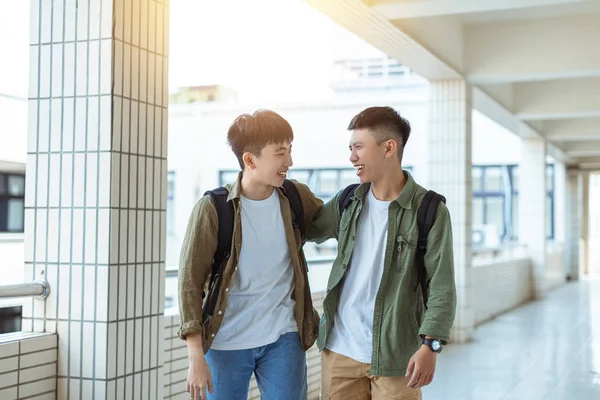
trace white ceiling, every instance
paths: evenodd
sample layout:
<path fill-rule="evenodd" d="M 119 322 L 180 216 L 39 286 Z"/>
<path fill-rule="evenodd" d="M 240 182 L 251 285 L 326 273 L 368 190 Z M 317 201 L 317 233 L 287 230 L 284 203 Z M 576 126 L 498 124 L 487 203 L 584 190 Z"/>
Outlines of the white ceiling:
<path fill-rule="evenodd" d="M 600 166 L 600 0 L 329 0 L 304 0 L 355 34 L 430 80 L 462 77 L 472 83 L 478 92 L 474 99 L 474 106 L 508 128 L 523 136 L 534 134 L 544 136 L 555 149 L 560 149 L 564 159 L 583 168 Z"/>

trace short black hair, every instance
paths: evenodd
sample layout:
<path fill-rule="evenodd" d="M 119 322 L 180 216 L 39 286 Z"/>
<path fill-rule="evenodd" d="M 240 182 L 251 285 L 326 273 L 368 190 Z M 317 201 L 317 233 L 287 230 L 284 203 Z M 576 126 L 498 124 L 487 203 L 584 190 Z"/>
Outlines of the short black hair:
<path fill-rule="evenodd" d="M 398 150 L 399 160 L 402 160 L 403 151 L 409 138 L 411 131 L 410 123 L 391 107 L 385 106 L 378 106 L 374 107 L 370 107 L 362 111 L 353 118 L 348 126 L 348 130 L 365 129 L 371 130 L 376 139 L 379 144 L 386 140 L 393 139 L 402 145 Z"/>
<path fill-rule="evenodd" d="M 228 142 L 239 163 L 242 170 L 244 169 L 243 153 L 249 152 L 259 157 L 263 148 L 272 143 L 282 143 L 286 141 L 293 141 L 294 135 L 291 127 L 288 121 L 275 112 L 270 110 L 262 109 L 256 111 L 252 114 L 245 113 L 237 117 L 228 130 Z"/>

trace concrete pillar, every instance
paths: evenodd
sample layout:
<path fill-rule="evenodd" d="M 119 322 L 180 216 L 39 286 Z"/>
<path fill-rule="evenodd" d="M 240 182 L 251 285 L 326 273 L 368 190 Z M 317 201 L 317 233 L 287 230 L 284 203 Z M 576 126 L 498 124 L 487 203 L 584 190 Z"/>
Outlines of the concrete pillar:
<path fill-rule="evenodd" d="M 527 246 L 533 265 L 533 293 L 535 298 L 540 298 L 544 296 L 546 289 L 546 195 L 547 191 L 546 178 L 546 142 L 540 138 L 522 139 L 522 152 L 519 170 L 520 181 L 519 186 L 519 241 Z"/>
<path fill-rule="evenodd" d="M 568 172 L 567 178 L 566 217 L 566 240 L 565 244 L 566 262 L 566 272 L 569 280 L 579 280 L 580 239 L 582 228 L 581 229 L 582 199 L 581 174 L 576 170 Z"/>
<path fill-rule="evenodd" d="M 554 165 L 555 176 L 554 177 L 554 208 L 553 212 L 554 218 L 554 241 L 561 246 L 563 246 L 565 242 L 567 232 L 566 229 L 566 221 L 567 215 L 566 200 L 568 195 L 567 184 L 567 178 L 566 167 L 564 163 L 558 162 Z"/>
<path fill-rule="evenodd" d="M 23 309 L 23 330 L 59 333 L 57 399 L 162 399 L 162 382 L 165 236 L 167 127 L 167 72 L 169 1 L 149 0 L 31 0 L 29 123 L 26 194 L 25 259 L 25 281 L 46 277 L 52 286 L 48 301 L 26 300 Z"/>
<path fill-rule="evenodd" d="M 579 272 L 580 276 L 584 276 L 588 275 L 590 271 L 589 264 L 589 216 L 590 180 L 590 176 L 589 172 L 582 172 L 581 177 L 581 183 L 582 191 L 581 189 L 582 203 L 581 226 L 581 244 L 580 265 Z"/>
<path fill-rule="evenodd" d="M 455 273 L 457 292 L 457 312 L 452 334 L 452 342 L 465 342 L 471 339 L 474 328 L 474 319 L 471 301 L 471 292 L 470 271 L 472 262 L 471 245 L 471 216 L 472 193 L 471 174 L 472 158 L 471 154 L 472 132 L 471 116 L 472 110 L 472 88 L 463 80 L 431 81 L 430 133 L 429 142 L 429 187 L 445 196 L 452 220 L 453 230 Z"/>

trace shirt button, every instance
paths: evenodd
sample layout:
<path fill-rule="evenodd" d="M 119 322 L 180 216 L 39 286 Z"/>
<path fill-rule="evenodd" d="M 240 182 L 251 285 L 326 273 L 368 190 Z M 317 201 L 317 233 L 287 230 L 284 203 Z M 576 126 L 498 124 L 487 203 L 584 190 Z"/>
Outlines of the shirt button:
<path fill-rule="evenodd" d="M 221 315 L 223 314 L 222 311 L 218 311 L 218 314 Z"/>
<path fill-rule="evenodd" d="M 228 292 L 229 290 L 229 288 L 226 288 L 225 291 Z"/>
<path fill-rule="evenodd" d="M 214 339 L 215 335 L 216 334 L 211 334 L 211 338 L 212 336 Z"/>

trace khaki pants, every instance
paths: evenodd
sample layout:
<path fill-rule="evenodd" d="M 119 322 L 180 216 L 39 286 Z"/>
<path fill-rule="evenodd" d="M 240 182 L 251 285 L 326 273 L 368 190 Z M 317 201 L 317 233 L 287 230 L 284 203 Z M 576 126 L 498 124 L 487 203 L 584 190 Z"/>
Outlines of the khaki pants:
<path fill-rule="evenodd" d="M 396 399 L 411 400 L 422 400 L 421 389 L 414 390 L 408 387 L 409 378 L 403 376 L 399 377 L 382 377 L 369 375 L 370 365 L 358 362 L 354 360 L 326 349 L 322 353 L 322 377 L 321 400 L 392 400 Z"/>

